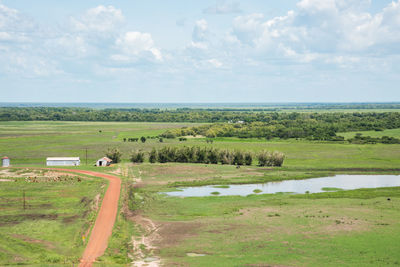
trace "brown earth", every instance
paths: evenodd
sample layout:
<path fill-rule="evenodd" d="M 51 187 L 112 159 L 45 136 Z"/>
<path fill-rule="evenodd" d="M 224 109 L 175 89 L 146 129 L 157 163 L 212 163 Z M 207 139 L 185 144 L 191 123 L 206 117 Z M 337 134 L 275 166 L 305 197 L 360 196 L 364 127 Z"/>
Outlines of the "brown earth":
<path fill-rule="evenodd" d="M 72 172 L 94 176 L 104 178 L 109 181 L 109 186 L 105 194 L 95 223 L 90 236 L 89 241 L 84 252 L 79 266 L 84 267 L 91 267 L 96 259 L 104 254 L 108 244 L 108 240 L 112 233 L 112 231 L 117 215 L 121 186 L 121 181 L 118 177 L 111 175 L 96 172 L 81 170 L 61 169 L 57 169 L 60 171 Z"/>

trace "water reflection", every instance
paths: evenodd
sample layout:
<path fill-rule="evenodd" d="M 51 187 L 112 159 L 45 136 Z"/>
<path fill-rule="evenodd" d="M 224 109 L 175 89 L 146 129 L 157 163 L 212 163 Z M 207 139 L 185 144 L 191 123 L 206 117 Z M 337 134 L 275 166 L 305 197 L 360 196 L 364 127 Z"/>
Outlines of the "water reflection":
<path fill-rule="evenodd" d="M 270 182 L 262 184 L 230 185 L 229 188 L 217 188 L 215 186 L 190 187 L 184 188 L 180 188 L 181 191 L 168 192 L 167 195 L 185 197 L 192 197 L 211 196 L 213 192 L 219 192 L 219 196 L 237 195 L 244 196 L 255 193 L 253 191 L 257 189 L 263 191 L 259 194 L 272 194 L 280 192 L 288 192 L 302 194 L 307 192 L 312 193 L 324 192 L 323 188 L 339 188 L 345 190 L 349 190 L 363 188 L 391 187 L 400 186 L 400 176 L 392 175 L 338 175 L 331 177 L 315 178 L 303 180 L 292 180 L 276 182 Z"/>

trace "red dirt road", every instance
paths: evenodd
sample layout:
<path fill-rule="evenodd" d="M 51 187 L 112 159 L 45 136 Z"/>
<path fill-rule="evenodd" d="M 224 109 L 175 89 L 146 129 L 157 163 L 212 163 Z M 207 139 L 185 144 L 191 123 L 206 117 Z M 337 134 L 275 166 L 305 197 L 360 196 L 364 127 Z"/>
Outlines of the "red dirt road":
<path fill-rule="evenodd" d="M 107 247 L 109 237 L 111 236 L 113 227 L 115 222 L 118 209 L 118 203 L 120 195 L 121 181 L 118 177 L 111 175 L 91 171 L 68 169 L 57 169 L 63 171 L 79 173 L 104 178 L 109 181 L 109 186 L 104 196 L 100 210 L 90 236 L 88 243 L 81 259 L 80 267 L 91 267 L 95 259 L 103 255 Z"/>

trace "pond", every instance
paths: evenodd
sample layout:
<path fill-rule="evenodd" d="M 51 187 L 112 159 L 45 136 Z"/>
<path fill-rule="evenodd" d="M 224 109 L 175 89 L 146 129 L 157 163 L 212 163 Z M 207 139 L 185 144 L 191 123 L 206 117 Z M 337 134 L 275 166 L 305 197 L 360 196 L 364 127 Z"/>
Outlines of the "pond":
<path fill-rule="evenodd" d="M 179 188 L 180 191 L 167 192 L 166 194 L 170 196 L 187 197 L 195 197 L 210 196 L 214 195 L 223 196 L 237 195 L 244 196 L 251 194 L 271 194 L 283 192 L 302 194 L 307 192 L 312 193 L 316 193 L 329 191 L 348 190 L 352 190 L 362 188 L 368 188 L 391 187 L 400 186 L 400 176 L 394 175 L 337 175 L 332 177 L 315 178 L 302 180 L 290 180 L 275 182 L 270 182 L 262 184 L 250 184 L 222 186 L 207 186 L 193 187 Z"/>

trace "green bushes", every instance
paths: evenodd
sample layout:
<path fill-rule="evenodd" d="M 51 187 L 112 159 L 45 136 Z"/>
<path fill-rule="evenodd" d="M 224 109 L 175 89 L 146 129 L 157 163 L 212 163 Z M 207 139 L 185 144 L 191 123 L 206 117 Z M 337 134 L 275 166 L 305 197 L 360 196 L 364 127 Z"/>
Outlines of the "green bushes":
<path fill-rule="evenodd" d="M 379 137 L 373 138 L 375 137 L 366 136 L 362 136 L 362 134 L 361 133 L 357 133 L 354 138 L 348 139 L 349 142 L 355 144 L 375 144 L 379 143 L 386 144 L 400 144 L 400 139 L 393 137 L 384 136 L 380 138 Z"/>
<path fill-rule="evenodd" d="M 283 153 L 275 151 L 276 152 L 265 151 L 261 151 L 257 156 L 259 164 L 259 166 L 278 166 L 278 167 L 282 166 L 285 156 Z"/>
<path fill-rule="evenodd" d="M 253 162 L 253 154 L 249 152 L 245 152 L 238 150 L 232 151 L 225 149 L 219 149 L 207 147 L 200 147 L 196 146 L 190 147 L 185 146 L 183 147 L 167 147 L 167 146 L 158 150 L 154 148 L 150 151 L 148 159 L 150 163 L 157 163 L 155 162 L 164 163 L 172 162 L 183 163 L 197 163 L 212 164 L 233 165 L 241 166 L 244 165 L 250 166 Z M 283 153 L 277 152 L 262 151 L 257 156 L 259 166 L 274 166 L 281 167 L 285 157 Z M 133 151 L 130 158 L 132 163 L 142 163 L 145 159 L 145 153 L 141 151 Z"/>
<path fill-rule="evenodd" d="M 108 149 L 107 153 L 106 151 L 106 156 L 112 160 L 114 164 L 115 163 L 119 163 L 121 159 L 122 154 L 118 148 L 114 148 L 112 149 Z"/>
<path fill-rule="evenodd" d="M 144 152 L 140 151 L 133 151 L 130 158 L 131 162 L 136 163 L 143 163 L 145 158 L 145 156 Z"/>

